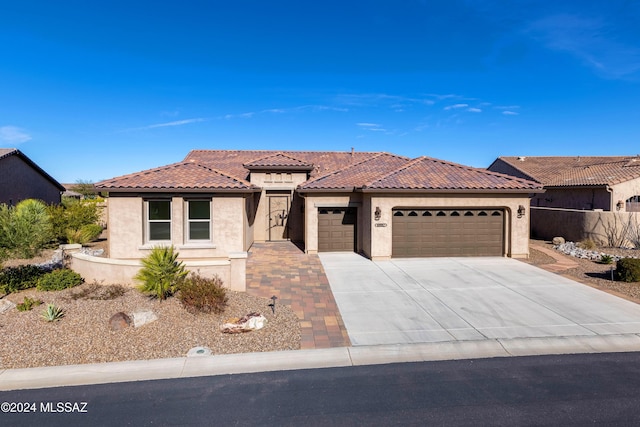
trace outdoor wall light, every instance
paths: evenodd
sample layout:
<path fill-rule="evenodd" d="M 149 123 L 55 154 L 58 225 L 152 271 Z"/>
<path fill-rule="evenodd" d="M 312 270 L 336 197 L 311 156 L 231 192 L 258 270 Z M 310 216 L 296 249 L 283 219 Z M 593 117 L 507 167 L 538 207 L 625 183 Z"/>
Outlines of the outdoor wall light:
<path fill-rule="evenodd" d="M 624 206 L 624 204 L 622 200 L 619 200 L 616 205 L 616 210 L 621 210 Z"/>
<path fill-rule="evenodd" d="M 518 218 L 520 218 L 524 216 L 526 211 L 524 206 L 523 205 L 519 205 L 517 212 L 518 216 Z"/>
<path fill-rule="evenodd" d="M 379 207 L 376 207 L 374 214 L 374 219 L 377 221 L 379 221 L 381 217 L 381 211 Z"/>

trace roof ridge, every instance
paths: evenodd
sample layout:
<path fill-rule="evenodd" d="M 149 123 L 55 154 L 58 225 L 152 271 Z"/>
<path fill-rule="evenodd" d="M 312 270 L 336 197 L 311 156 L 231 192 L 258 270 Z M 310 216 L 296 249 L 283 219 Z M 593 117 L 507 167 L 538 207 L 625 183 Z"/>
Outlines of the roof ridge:
<path fill-rule="evenodd" d="M 323 179 L 333 176 L 346 170 L 378 158 L 384 155 L 393 155 L 385 152 L 372 152 L 375 154 L 371 157 L 369 157 L 352 164 L 350 164 L 339 169 L 335 170 L 323 175 L 318 176 L 312 179 L 308 180 L 299 186 L 306 186 L 307 184 L 311 184 Z"/>

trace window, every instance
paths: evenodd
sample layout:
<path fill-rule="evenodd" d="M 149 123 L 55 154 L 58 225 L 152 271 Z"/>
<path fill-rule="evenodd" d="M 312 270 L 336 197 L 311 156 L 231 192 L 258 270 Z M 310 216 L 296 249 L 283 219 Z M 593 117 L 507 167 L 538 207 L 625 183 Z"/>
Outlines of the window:
<path fill-rule="evenodd" d="M 188 241 L 211 241 L 211 215 L 210 200 L 191 200 L 187 202 L 188 207 L 187 224 L 187 237 Z"/>
<path fill-rule="evenodd" d="M 171 241 L 171 202 L 168 200 L 149 200 L 147 203 L 147 235 L 148 241 Z"/>

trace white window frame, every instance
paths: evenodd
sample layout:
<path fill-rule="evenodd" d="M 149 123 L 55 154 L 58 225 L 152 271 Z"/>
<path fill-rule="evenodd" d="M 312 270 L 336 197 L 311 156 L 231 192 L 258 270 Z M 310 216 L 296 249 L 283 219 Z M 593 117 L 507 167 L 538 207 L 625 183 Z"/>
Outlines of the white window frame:
<path fill-rule="evenodd" d="M 205 198 L 195 198 L 191 199 L 185 199 L 184 204 L 184 209 L 185 229 L 184 233 L 185 237 L 185 242 L 188 244 L 205 244 L 213 242 L 213 232 L 212 221 L 213 213 L 212 208 L 213 204 L 211 199 Z M 209 202 L 209 219 L 191 219 L 189 216 L 189 204 L 192 202 Z M 192 239 L 190 235 L 190 223 L 209 223 L 209 239 Z"/>
<path fill-rule="evenodd" d="M 172 239 L 172 200 L 164 198 L 159 198 L 155 199 L 149 199 L 145 200 L 145 243 L 150 244 L 154 244 L 171 243 Z M 150 207 L 150 202 L 169 202 L 169 219 L 155 220 L 151 220 L 149 211 Z M 151 240 L 151 223 L 169 223 L 169 239 L 155 240 Z"/>

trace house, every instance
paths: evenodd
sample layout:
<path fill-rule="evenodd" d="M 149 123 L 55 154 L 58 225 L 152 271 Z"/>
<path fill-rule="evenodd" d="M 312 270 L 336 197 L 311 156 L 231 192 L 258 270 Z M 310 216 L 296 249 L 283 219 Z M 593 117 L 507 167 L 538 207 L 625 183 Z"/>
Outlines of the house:
<path fill-rule="evenodd" d="M 38 199 L 50 204 L 59 204 L 61 200 L 61 195 L 65 188 L 19 150 L 14 148 L 0 148 L 0 202 L 12 206 L 25 199 Z"/>
<path fill-rule="evenodd" d="M 589 239 L 608 246 L 628 246 L 637 245 L 636 235 L 640 222 L 640 156 L 613 156 L 529 157 L 499 157 L 489 166 L 488 170 L 538 182 L 544 186 L 545 192 L 534 195 L 531 201 L 531 236 L 549 240 L 558 235 L 576 242 Z"/>
<path fill-rule="evenodd" d="M 253 242 L 295 241 L 308 253 L 327 251 L 354 251 L 376 260 L 397 257 L 438 256 L 505 256 L 523 258 L 528 256 L 529 221 L 527 213 L 530 195 L 542 191 L 542 186 L 532 181 L 427 157 L 412 159 L 384 152 L 350 152 L 194 150 L 181 162 L 96 183 L 96 190 L 109 193 L 109 256 L 121 263 L 142 259 L 156 245 L 174 245 L 189 268 L 218 274 L 235 289 L 244 289 L 244 261 Z"/>
<path fill-rule="evenodd" d="M 531 201 L 531 206 L 587 210 L 620 211 L 640 211 L 640 160 L 640 156 L 606 156 L 596 157 L 582 156 L 560 157 L 521 157 L 499 157 L 489 166 L 488 170 L 535 181 L 543 185 L 546 191 L 542 194 L 537 194 Z"/>

